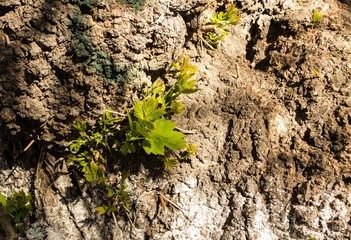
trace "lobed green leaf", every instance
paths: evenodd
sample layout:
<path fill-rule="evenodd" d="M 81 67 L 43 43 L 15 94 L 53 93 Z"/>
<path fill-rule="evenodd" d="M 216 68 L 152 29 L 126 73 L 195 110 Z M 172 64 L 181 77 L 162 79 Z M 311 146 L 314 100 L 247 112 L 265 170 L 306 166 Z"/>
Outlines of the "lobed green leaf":
<path fill-rule="evenodd" d="M 150 131 L 150 135 L 143 141 L 142 145 L 147 154 L 164 155 L 164 148 L 166 147 L 173 150 L 177 150 L 185 148 L 187 144 L 182 133 L 173 130 L 176 124 L 172 121 L 162 118 L 154 121 L 154 130 Z"/>
<path fill-rule="evenodd" d="M 153 121 L 161 117 L 166 114 L 166 111 L 164 106 L 159 107 L 159 103 L 155 96 L 153 96 L 145 100 L 138 102 L 137 101 L 134 105 L 134 116 L 140 120 Z"/>

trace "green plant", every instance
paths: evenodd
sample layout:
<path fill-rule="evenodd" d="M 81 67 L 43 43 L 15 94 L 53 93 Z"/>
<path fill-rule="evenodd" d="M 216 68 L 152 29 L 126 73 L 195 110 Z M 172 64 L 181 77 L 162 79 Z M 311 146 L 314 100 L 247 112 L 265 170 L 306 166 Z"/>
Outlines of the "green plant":
<path fill-rule="evenodd" d="M 86 124 L 80 121 L 76 121 L 74 128 L 79 131 L 79 137 L 71 142 L 69 147 L 71 153 L 68 160 L 69 163 L 78 163 L 83 174 L 87 181 L 96 183 L 104 187 L 108 204 L 104 204 L 96 209 L 100 214 L 105 214 L 109 215 L 117 209 L 116 205 L 121 204 L 125 209 L 129 208 L 130 203 L 126 182 L 129 173 L 121 172 L 119 183 L 111 183 L 106 176 L 108 169 L 107 165 L 112 162 L 115 156 L 123 157 L 129 154 L 139 152 L 143 150 L 146 154 L 155 156 L 163 161 L 166 168 L 171 169 L 174 165 L 178 163 L 178 159 L 184 159 L 195 153 L 196 146 L 188 144 L 183 133 L 179 132 L 176 128 L 176 123 L 169 118 L 174 114 L 180 114 L 183 110 L 184 106 L 179 100 L 180 94 L 190 94 L 199 90 L 195 87 L 196 81 L 193 79 L 198 69 L 194 66 L 189 64 L 189 58 L 182 57 L 172 64 L 163 78 L 159 78 L 152 84 L 151 88 L 145 90 L 140 100 L 134 101 L 133 106 L 124 113 L 119 113 L 120 117 L 114 117 L 112 111 L 108 111 L 103 114 L 97 125 L 92 128 L 88 128 Z M 174 157 L 174 151 L 186 149 L 178 157 Z M 172 81 L 175 84 L 165 84 Z"/>
<path fill-rule="evenodd" d="M 112 118 L 110 113 L 108 112 L 104 114 L 99 122 L 100 127 L 98 129 L 90 130 L 88 131 L 86 124 L 77 120 L 73 127 L 78 130 L 81 136 L 77 139 L 70 142 L 70 150 L 72 154 L 69 157 L 69 162 L 75 162 L 79 163 L 82 168 L 82 172 L 84 173 L 84 176 L 88 182 L 94 182 L 103 183 L 107 180 L 103 173 L 104 172 L 103 168 L 106 162 L 103 151 L 107 148 L 106 141 L 106 135 L 111 130 L 107 127 L 113 124 L 119 119 Z"/>
<path fill-rule="evenodd" d="M 24 230 L 23 226 L 22 224 L 24 219 L 26 219 L 29 215 L 32 209 L 32 206 L 30 202 L 32 198 L 30 194 L 26 194 L 22 191 L 18 192 L 14 192 L 11 196 L 6 198 L 3 194 L 0 193 L 0 202 L 4 210 L 4 212 L 6 216 L 9 220 L 11 224 L 15 229 L 18 232 L 23 232 Z"/>
<path fill-rule="evenodd" d="M 113 212 L 117 211 L 117 209 L 116 205 L 121 204 L 125 209 L 129 209 L 131 201 L 130 200 L 129 195 L 126 190 L 128 186 L 125 182 L 130 173 L 127 172 L 122 172 L 121 180 L 120 181 L 117 188 L 113 189 L 109 186 L 107 186 L 107 196 L 113 201 L 109 200 L 107 205 L 103 204 L 103 205 L 96 208 L 96 211 L 100 214 L 107 214 L 109 217 Z"/>
<path fill-rule="evenodd" d="M 315 11 L 313 12 L 315 13 L 313 13 L 311 21 L 309 25 L 312 28 L 314 28 L 316 25 L 317 24 L 320 22 L 323 17 L 323 13 L 321 11 L 317 10 Z"/>
<path fill-rule="evenodd" d="M 174 130 L 176 124 L 171 120 L 166 119 L 173 114 L 177 114 L 183 111 L 184 105 L 178 101 L 178 97 L 182 94 L 190 94 L 195 92 L 199 89 L 195 88 L 196 80 L 191 79 L 196 74 L 197 68 L 188 64 L 189 59 L 184 59 L 180 62 L 173 63 L 168 72 L 168 76 L 177 79 L 175 84 L 167 88 L 163 80 L 159 78 L 152 85 L 151 91 L 147 92 L 143 100 L 134 102 L 133 111 L 133 115 L 128 113 L 129 130 L 127 131 L 125 143 L 122 146 L 122 154 L 128 151 L 135 152 L 135 147 L 133 142 L 142 140 L 142 146 L 147 154 L 161 155 L 165 155 L 165 149 L 178 150 L 186 148 L 187 143 L 184 139 L 184 134 Z"/>
<path fill-rule="evenodd" d="M 223 38 L 229 34 L 229 30 L 226 28 L 230 25 L 236 25 L 240 23 L 240 19 L 241 19 L 239 12 L 239 10 L 237 9 L 235 4 L 231 4 L 227 10 L 228 11 L 222 12 L 224 11 L 217 12 L 210 18 L 211 22 L 205 26 L 204 38 L 210 46 L 214 47 L 216 48 L 219 44 L 219 43 Z"/>
<path fill-rule="evenodd" d="M 71 153 L 68 160 L 68 163 L 75 162 L 79 164 L 86 180 L 91 183 L 95 183 L 100 184 L 104 187 L 108 201 L 121 203 L 125 208 L 129 207 L 128 193 L 124 190 L 127 188 L 125 182 L 127 175 L 123 173 L 118 183 L 112 184 L 108 183 L 106 176 L 107 162 L 106 157 L 115 146 L 115 145 L 120 143 L 112 137 L 116 134 L 116 128 L 121 119 L 113 117 L 111 112 L 105 112 L 102 116 L 98 123 L 98 126 L 92 129 L 88 129 L 85 123 L 78 121 L 72 126 L 79 131 L 80 136 L 77 139 L 70 142 L 70 149 Z M 117 208 L 107 208 L 105 205 L 97 208 L 98 213 L 102 213 L 101 208 L 103 207 L 107 210 L 103 213 L 108 213 L 108 215 Z"/>

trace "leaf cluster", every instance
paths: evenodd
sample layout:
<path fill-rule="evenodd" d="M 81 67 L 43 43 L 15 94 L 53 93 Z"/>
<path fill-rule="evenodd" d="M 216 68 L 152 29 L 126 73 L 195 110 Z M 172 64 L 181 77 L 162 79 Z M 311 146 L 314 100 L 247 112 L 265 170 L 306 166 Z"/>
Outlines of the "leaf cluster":
<path fill-rule="evenodd" d="M 133 114 L 128 114 L 129 130 L 127 131 L 125 144 L 122 146 L 123 154 L 127 153 L 126 149 L 135 153 L 135 146 L 133 142 L 142 140 L 142 147 L 147 154 L 151 154 L 164 156 L 167 149 L 174 150 L 180 150 L 186 148 L 187 143 L 184 139 L 184 134 L 175 130 L 176 123 L 168 119 L 172 115 L 182 113 L 184 106 L 178 99 L 181 94 L 190 94 L 199 90 L 195 87 L 196 82 L 193 78 L 197 70 L 196 66 L 189 65 L 189 58 L 185 58 L 180 61 L 173 63 L 166 76 L 177 79 L 174 85 L 170 86 L 166 86 L 165 82 L 160 78 L 155 81 L 150 90 L 146 95 L 143 100 L 135 102 L 133 108 Z"/>
<path fill-rule="evenodd" d="M 104 174 L 106 161 L 105 154 L 108 148 L 108 145 L 110 134 L 113 130 L 113 126 L 121 120 L 121 119 L 113 117 L 110 112 L 105 112 L 99 121 L 99 126 L 94 129 L 88 130 L 86 124 L 80 121 L 76 121 L 76 123 L 72 126 L 79 131 L 80 136 L 76 139 L 70 142 L 70 152 L 72 153 L 69 157 L 68 163 L 77 162 L 82 167 L 82 171 L 87 181 L 89 182 L 106 183 L 106 178 Z"/>
<path fill-rule="evenodd" d="M 14 227 L 17 232 L 23 232 L 24 230 L 22 223 L 23 223 L 23 220 L 27 218 L 31 212 L 32 208 L 32 206 L 30 202 L 32 198 L 33 197 L 29 194 L 25 194 L 22 190 L 18 192 L 14 192 L 11 196 L 6 198 L 3 194 L 0 193 L 0 203 L 2 204 L 4 211 L 5 215 L 7 216 L 10 221 L 11 225 Z"/>
<path fill-rule="evenodd" d="M 240 23 L 240 20 L 241 18 L 239 14 L 239 10 L 237 9 L 235 4 L 231 4 L 227 10 L 226 12 L 220 11 L 221 12 L 216 12 L 213 17 L 210 18 L 212 24 L 215 25 L 220 28 L 224 28 L 228 26 L 229 25 L 236 25 Z"/>
<path fill-rule="evenodd" d="M 80 136 L 76 139 L 71 141 L 69 146 L 71 154 L 69 156 L 68 163 L 75 163 L 79 164 L 81 170 L 87 182 L 100 184 L 105 190 L 106 194 L 106 198 L 110 199 L 109 201 L 121 203 L 124 207 L 128 208 L 129 206 L 128 193 L 124 190 L 128 187 L 125 183 L 126 177 L 122 176 L 119 182 L 113 185 L 109 184 L 106 177 L 107 167 L 107 157 L 115 146 L 119 144 L 118 140 L 114 138 L 115 134 L 118 129 L 116 129 L 122 118 L 117 118 L 112 115 L 112 113 L 107 111 L 101 117 L 96 127 L 92 129 L 88 129 L 87 125 L 84 122 L 78 121 L 72 126 L 79 131 Z M 108 215 L 117 209 L 110 206 L 114 206 L 111 202 L 108 207 L 105 205 L 97 208 L 97 212 L 102 212 L 101 207 L 105 208 Z"/>
<path fill-rule="evenodd" d="M 120 179 L 119 185 L 117 188 L 113 189 L 109 186 L 107 186 L 107 195 L 111 200 L 108 201 L 107 204 L 108 205 L 104 204 L 96 208 L 96 211 L 100 214 L 107 214 L 109 217 L 113 212 L 117 211 L 117 204 L 118 204 L 122 205 L 125 209 L 129 209 L 131 203 L 129 195 L 127 191 L 126 190 L 128 186 L 126 183 L 126 179 L 130 176 L 128 172 L 122 172 L 121 181 Z"/>
<path fill-rule="evenodd" d="M 196 147 L 188 144 L 183 133 L 179 132 L 176 128 L 176 123 L 169 119 L 172 115 L 182 113 L 184 106 L 179 100 L 180 94 L 190 94 L 198 91 L 194 77 L 197 71 L 196 67 L 189 64 L 189 58 L 182 57 L 171 65 L 164 77 L 156 80 L 152 85 L 150 89 L 145 90 L 141 100 L 135 101 L 130 109 L 127 109 L 125 114 L 118 114 L 126 117 L 114 117 L 112 111 L 108 111 L 104 113 L 96 126 L 90 129 L 85 123 L 78 121 L 74 124 L 74 128 L 79 131 L 79 137 L 71 141 L 69 148 L 71 153 L 68 160 L 69 163 L 77 163 L 83 174 L 87 182 L 96 183 L 105 189 L 106 196 L 108 203 L 97 208 L 98 213 L 108 215 L 117 210 L 116 204 L 121 204 L 124 208 L 128 209 L 130 203 L 126 182 L 128 175 L 122 171 L 119 183 L 109 183 L 106 174 L 108 171 L 108 161 L 112 161 L 112 156 L 117 156 L 124 157 L 129 154 L 134 153 L 138 153 L 142 150 L 149 155 L 153 155 L 163 160 L 166 168 L 170 169 L 178 162 L 177 158 L 171 157 L 173 151 L 186 149 L 180 158 L 183 159 L 195 153 Z M 167 84 L 173 80 L 174 84 Z"/>
<path fill-rule="evenodd" d="M 231 4 L 225 12 L 221 11 L 216 13 L 210 18 L 211 22 L 207 25 L 212 26 L 211 30 L 205 32 L 204 37 L 205 39 L 210 45 L 211 46 L 216 48 L 219 44 L 222 39 L 229 34 L 229 31 L 227 27 L 230 25 L 236 25 L 240 23 L 241 16 L 239 10 L 237 9 L 235 4 Z"/>

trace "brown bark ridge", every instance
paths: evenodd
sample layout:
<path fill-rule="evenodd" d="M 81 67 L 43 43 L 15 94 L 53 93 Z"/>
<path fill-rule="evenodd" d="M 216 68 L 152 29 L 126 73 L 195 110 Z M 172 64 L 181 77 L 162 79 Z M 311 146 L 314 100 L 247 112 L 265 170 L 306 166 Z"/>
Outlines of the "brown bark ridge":
<path fill-rule="evenodd" d="M 6 215 L 5 214 L 3 206 L 0 203 L 0 224 L 2 228 L 5 232 L 6 236 L 7 237 L 3 239 L 10 239 L 8 240 L 17 239 L 19 236 L 15 231 Z"/>

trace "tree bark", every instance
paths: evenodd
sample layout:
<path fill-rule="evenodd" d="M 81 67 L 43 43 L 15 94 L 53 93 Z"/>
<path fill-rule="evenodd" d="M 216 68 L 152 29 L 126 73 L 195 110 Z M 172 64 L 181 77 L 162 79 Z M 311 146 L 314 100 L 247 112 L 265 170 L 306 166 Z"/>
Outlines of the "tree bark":
<path fill-rule="evenodd" d="M 0 224 L 2 228 L 5 232 L 6 234 L 6 239 L 17 239 L 19 237 L 17 233 L 16 233 L 9 220 L 6 216 L 4 210 L 3 206 L 0 203 Z"/>

